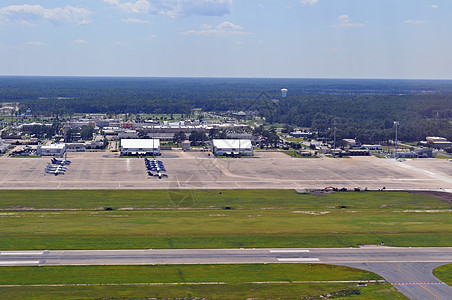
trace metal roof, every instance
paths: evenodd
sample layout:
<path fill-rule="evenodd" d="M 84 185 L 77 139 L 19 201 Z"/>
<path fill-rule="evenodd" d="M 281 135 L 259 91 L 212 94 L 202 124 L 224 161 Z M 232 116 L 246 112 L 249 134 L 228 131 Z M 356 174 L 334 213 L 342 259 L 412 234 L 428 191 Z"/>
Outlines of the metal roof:
<path fill-rule="evenodd" d="M 214 147 L 218 149 L 248 149 L 252 148 L 252 145 L 251 140 L 247 139 L 213 139 L 212 142 Z"/>
<path fill-rule="evenodd" d="M 121 139 L 121 145 L 122 149 L 150 149 L 154 148 L 156 149 L 161 146 L 160 145 L 160 140 L 158 139 Z"/>

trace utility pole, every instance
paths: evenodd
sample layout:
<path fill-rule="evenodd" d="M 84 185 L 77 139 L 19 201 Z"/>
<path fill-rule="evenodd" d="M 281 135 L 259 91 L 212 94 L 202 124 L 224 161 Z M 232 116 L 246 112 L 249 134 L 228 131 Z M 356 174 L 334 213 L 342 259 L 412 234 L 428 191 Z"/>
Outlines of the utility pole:
<path fill-rule="evenodd" d="M 395 127 L 395 152 L 394 156 L 396 160 L 397 159 L 398 153 L 398 125 L 400 124 L 399 121 L 394 121 Z"/>

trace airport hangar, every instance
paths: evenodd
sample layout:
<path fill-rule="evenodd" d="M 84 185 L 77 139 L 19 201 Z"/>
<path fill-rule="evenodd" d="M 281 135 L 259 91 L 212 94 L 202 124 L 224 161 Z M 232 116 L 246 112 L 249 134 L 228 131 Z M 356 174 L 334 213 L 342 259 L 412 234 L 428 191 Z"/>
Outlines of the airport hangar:
<path fill-rule="evenodd" d="M 160 139 L 121 139 L 121 145 L 120 147 L 122 156 L 139 155 L 160 155 Z"/>
<path fill-rule="evenodd" d="M 216 156 L 238 155 L 249 156 L 253 156 L 254 154 L 253 147 L 250 139 L 212 139 L 212 153 Z"/>

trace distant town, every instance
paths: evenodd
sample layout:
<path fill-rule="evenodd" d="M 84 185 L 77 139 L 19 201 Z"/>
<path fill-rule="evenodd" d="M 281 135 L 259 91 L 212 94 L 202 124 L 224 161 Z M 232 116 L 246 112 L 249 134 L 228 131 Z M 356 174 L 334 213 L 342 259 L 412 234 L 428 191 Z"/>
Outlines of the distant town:
<path fill-rule="evenodd" d="M 199 151 L 210 152 L 216 156 L 253 156 L 255 151 L 280 151 L 294 157 L 317 157 L 322 156 L 339 157 L 360 156 L 395 157 L 399 159 L 414 158 L 452 158 L 452 143 L 443 137 L 428 137 L 424 140 L 413 143 L 397 140 L 397 128 L 394 129 L 394 139 L 384 144 L 361 144 L 352 137 L 336 140 L 335 131 L 332 138 L 324 137 L 312 128 L 293 127 L 288 124 L 272 125 L 252 111 L 204 112 L 200 109 L 193 109 L 190 114 L 121 114 L 113 115 L 108 113 L 84 114 L 46 117 L 34 115 L 29 108 L 22 116 L 17 114 L 19 103 L 1 103 L 0 116 L 1 135 L 0 144 L 0 152 L 4 155 L 16 157 L 64 156 L 66 152 L 105 151 L 117 152 L 120 156 L 145 156 L 160 155 L 161 150 L 180 149 L 184 151 Z M 125 148 L 123 140 L 149 140 L 145 147 L 129 143 Z"/>

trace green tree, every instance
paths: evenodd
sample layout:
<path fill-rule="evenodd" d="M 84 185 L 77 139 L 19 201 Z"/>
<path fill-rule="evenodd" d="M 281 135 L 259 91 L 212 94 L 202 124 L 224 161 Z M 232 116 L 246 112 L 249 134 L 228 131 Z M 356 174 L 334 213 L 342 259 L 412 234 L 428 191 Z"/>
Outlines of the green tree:
<path fill-rule="evenodd" d="M 82 126 L 80 131 L 81 137 L 84 140 L 91 140 L 93 139 L 94 127 L 89 125 L 85 125 L 83 126 Z"/>
<path fill-rule="evenodd" d="M 197 146 L 198 145 L 202 142 L 207 140 L 207 137 L 204 131 L 194 131 L 196 130 L 192 131 L 189 137 L 189 139 L 193 146 Z"/>
<path fill-rule="evenodd" d="M 186 139 L 186 135 L 183 131 L 179 131 L 179 132 L 174 133 L 173 140 L 174 144 L 175 142 L 176 144 L 181 142 L 185 140 Z"/>

